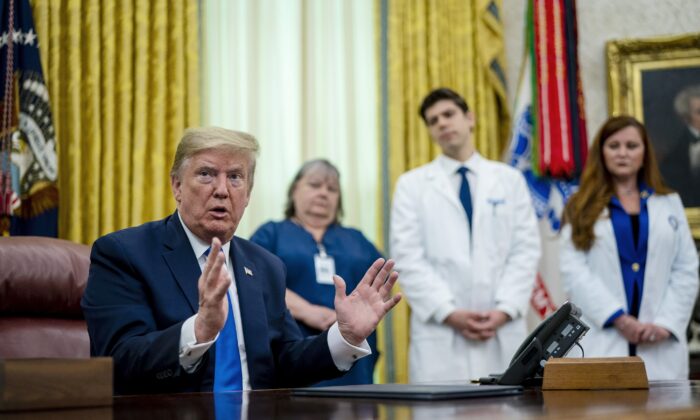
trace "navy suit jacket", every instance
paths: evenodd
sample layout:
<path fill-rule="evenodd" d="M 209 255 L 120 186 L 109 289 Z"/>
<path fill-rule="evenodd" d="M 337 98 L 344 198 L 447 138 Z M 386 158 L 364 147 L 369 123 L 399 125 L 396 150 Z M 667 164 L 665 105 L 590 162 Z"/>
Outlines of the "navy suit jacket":
<path fill-rule="evenodd" d="M 199 265 L 176 212 L 165 219 L 112 233 L 98 239 L 93 245 L 88 283 L 81 302 L 90 337 L 92 356 L 111 356 L 114 361 L 115 394 L 212 391 L 216 345 L 208 350 L 195 372 L 189 374 L 179 365 L 179 342 L 182 323 L 198 311 L 198 279 L 201 274 Z M 304 339 L 285 304 L 285 266 L 277 257 L 251 242 L 236 237 L 231 241 L 230 254 L 238 293 L 250 384 L 253 389 L 303 386 L 342 374 L 334 365 L 328 346 L 326 333 Z"/>

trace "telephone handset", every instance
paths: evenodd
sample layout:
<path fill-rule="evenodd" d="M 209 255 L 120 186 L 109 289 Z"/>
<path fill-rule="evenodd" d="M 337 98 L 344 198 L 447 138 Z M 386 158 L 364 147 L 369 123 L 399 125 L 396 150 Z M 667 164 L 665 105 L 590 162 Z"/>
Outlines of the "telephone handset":
<path fill-rule="evenodd" d="M 582 311 L 571 302 L 566 302 L 560 308 L 539 324 L 535 330 L 526 338 L 516 352 L 505 372 L 501 375 L 492 375 L 478 380 L 483 384 L 520 385 L 527 380 L 541 378 L 547 360 L 551 357 L 564 357 L 569 351 L 585 334 L 589 328 L 580 318 Z"/>

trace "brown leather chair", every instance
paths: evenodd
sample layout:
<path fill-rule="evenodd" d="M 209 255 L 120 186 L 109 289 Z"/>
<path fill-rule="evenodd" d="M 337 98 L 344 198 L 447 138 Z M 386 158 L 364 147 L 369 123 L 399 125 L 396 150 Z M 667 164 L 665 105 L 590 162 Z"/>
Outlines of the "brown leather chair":
<path fill-rule="evenodd" d="M 80 301 L 86 285 L 88 275 L 90 247 L 64 240 L 44 237 L 0 237 L 0 358 L 29 358 L 42 357 L 89 358 L 89 338 L 80 305 Z"/>

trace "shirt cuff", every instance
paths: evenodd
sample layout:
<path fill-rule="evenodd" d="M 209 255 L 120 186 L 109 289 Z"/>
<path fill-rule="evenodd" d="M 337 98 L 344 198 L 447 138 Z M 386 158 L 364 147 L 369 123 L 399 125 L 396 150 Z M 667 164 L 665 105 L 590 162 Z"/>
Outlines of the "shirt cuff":
<path fill-rule="evenodd" d="M 609 317 L 605 323 L 604 322 L 603 328 L 607 328 L 612 327 L 615 320 L 626 313 L 624 311 L 623 309 L 619 309 Z"/>
<path fill-rule="evenodd" d="M 451 303 L 443 305 L 434 312 L 433 317 L 438 324 L 442 324 L 449 315 L 457 309 L 455 305 Z"/>
<path fill-rule="evenodd" d="M 673 333 L 674 329 L 663 323 L 664 322 L 660 323 L 653 322 L 654 325 L 661 327 L 665 329 L 670 333 L 670 337 L 669 338 L 676 341 L 679 341 L 677 336 Z"/>
<path fill-rule="evenodd" d="M 514 307 L 501 302 L 497 302 L 496 305 L 495 309 L 503 312 L 509 316 L 511 321 L 520 318 L 521 316 L 520 312 L 515 308 Z"/>
<path fill-rule="evenodd" d="M 194 328 L 195 320 L 197 315 L 195 314 L 186 320 L 181 327 L 179 360 L 181 366 L 186 372 L 191 373 L 195 371 L 199 364 L 203 355 L 208 351 L 211 346 L 215 342 L 218 337 L 218 335 L 211 341 L 203 343 L 197 343 Z"/>
<path fill-rule="evenodd" d="M 356 361 L 373 353 L 372 352 L 366 339 L 358 347 L 351 344 L 346 341 L 340 332 L 338 327 L 338 323 L 336 321 L 330 328 L 327 335 L 327 341 L 334 364 L 341 371 L 348 371 Z"/>

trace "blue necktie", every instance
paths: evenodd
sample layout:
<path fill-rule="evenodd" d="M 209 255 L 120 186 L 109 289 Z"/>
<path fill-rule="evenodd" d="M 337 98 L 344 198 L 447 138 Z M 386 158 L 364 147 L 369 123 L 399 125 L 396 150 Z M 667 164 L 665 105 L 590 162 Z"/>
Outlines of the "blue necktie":
<path fill-rule="evenodd" d="M 462 166 L 456 171 L 462 176 L 462 180 L 459 193 L 460 200 L 463 207 L 466 213 L 470 228 L 472 228 L 472 212 L 473 214 L 471 196 L 469 184 L 467 177 L 468 168 Z"/>
<path fill-rule="evenodd" d="M 227 291 L 228 311 L 228 315 L 224 327 L 220 332 L 216 343 L 216 352 L 214 386 L 214 392 L 231 391 L 242 390 L 242 372 L 234 314 L 231 298 Z M 208 256 L 210 249 L 207 249 L 203 255 Z"/>

